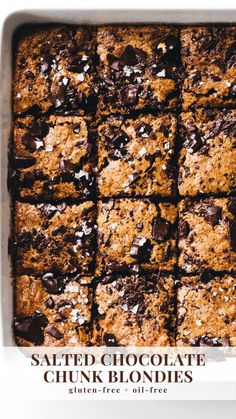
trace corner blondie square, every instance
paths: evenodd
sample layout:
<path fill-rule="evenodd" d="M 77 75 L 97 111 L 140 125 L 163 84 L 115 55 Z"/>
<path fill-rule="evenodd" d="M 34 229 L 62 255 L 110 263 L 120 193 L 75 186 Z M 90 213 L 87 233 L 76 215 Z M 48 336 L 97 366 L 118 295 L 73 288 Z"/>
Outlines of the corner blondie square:
<path fill-rule="evenodd" d="M 177 103 L 177 95 L 178 87 L 177 76 L 179 63 L 180 51 L 178 36 L 178 29 L 173 27 L 155 26 L 129 26 L 104 26 L 98 28 L 97 37 L 97 52 L 100 58 L 99 75 L 99 84 L 98 115 L 107 115 L 110 113 L 126 113 L 133 110 L 138 110 L 146 108 L 159 109 L 170 109 L 175 107 Z"/>
<path fill-rule="evenodd" d="M 189 27 L 181 29 L 180 33 L 182 61 L 185 69 L 185 74 L 182 89 L 183 109 L 187 110 L 190 108 L 199 107 L 231 107 L 235 106 L 236 82 L 236 26 L 214 26 Z"/>
<path fill-rule="evenodd" d="M 174 307 L 174 280 L 172 276 L 165 277 L 153 274 L 146 275 L 148 276 L 134 275 L 121 277 L 107 276 L 98 285 L 95 291 L 95 303 L 97 306 L 98 315 L 94 322 L 93 335 L 93 344 L 99 346 L 170 346 L 174 345 L 174 337 L 173 330 L 175 324 Z"/>
<path fill-rule="evenodd" d="M 109 117 L 106 121 L 99 124 L 98 131 L 98 172 L 97 176 L 99 193 L 101 197 L 124 196 L 148 196 L 155 195 L 173 197 L 176 191 L 176 181 L 177 173 L 174 159 L 175 155 L 176 117 L 170 113 L 154 116 L 150 115 L 140 116 L 135 119 L 125 119 L 121 117 Z"/>
<path fill-rule="evenodd" d="M 94 82 L 96 55 L 96 37 L 95 30 L 89 27 L 71 26 L 45 26 L 24 27 L 15 34 L 15 58 L 14 81 L 14 113 L 19 114 L 31 111 L 35 111 L 43 113 L 53 110 L 59 113 L 66 113 L 70 112 L 82 114 L 89 111 L 94 106 L 96 93 L 94 89 Z"/>
<path fill-rule="evenodd" d="M 15 250 L 16 268 L 18 274 L 37 274 L 41 275 L 48 272 L 69 274 L 74 272 L 83 273 L 91 272 L 94 260 L 94 242 L 95 220 L 95 206 L 93 202 L 90 201 L 75 205 L 68 205 L 64 203 L 55 205 L 42 203 L 43 204 L 32 204 L 16 202 L 15 207 L 15 241 L 14 246 Z"/>
<path fill-rule="evenodd" d="M 47 273 L 42 276 L 25 275 L 17 276 L 15 282 L 15 308 L 14 331 L 17 344 L 21 346 L 33 346 L 37 345 L 50 346 L 88 346 L 90 337 L 89 328 L 91 317 L 92 295 L 91 289 L 84 282 L 90 282 L 90 277 L 85 277 L 61 275 L 55 275 L 51 273 Z"/>
<path fill-rule="evenodd" d="M 12 170 L 10 173 L 9 182 L 14 192 L 22 198 L 48 200 L 52 201 L 57 199 L 72 198 L 77 199 L 91 196 L 95 188 L 92 146 L 90 120 L 91 118 L 63 116 L 55 116 L 36 118 L 32 116 L 16 119 L 14 130 L 14 153 L 12 161 Z"/>
<path fill-rule="evenodd" d="M 112 199 L 105 203 L 98 201 L 98 247 L 96 259 L 96 274 L 101 275 L 104 273 L 125 271 L 137 272 L 141 269 L 150 271 L 159 269 L 163 270 L 172 271 L 176 264 L 176 257 L 177 209 L 174 204 L 166 203 L 157 203 L 142 199 L 132 199 L 112 200 Z"/>
<path fill-rule="evenodd" d="M 179 268 L 189 273 L 201 272 L 203 270 L 225 271 L 232 272 L 236 271 L 236 198 L 231 197 L 229 198 L 210 198 L 197 201 L 184 200 L 179 205 L 179 232 L 178 237 L 179 255 L 178 264 Z"/>
<path fill-rule="evenodd" d="M 198 109 L 194 112 L 188 112 L 180 114 L 180 127 L 181 147 L 179 161 L 179 171 L 178 186 L 180 195 L 185 196 L 195 196 L 202 193 L 203 194 L 231 193 L 236 191 L 236 110 L 208 110 Z"/>
<path fill-rule="evenodd" d="M 236 346 L 236 276 L 228 274 L 220 276 L 216 273 L 211 275 L 207 274 L 187 277 L 181 277 L 177 297 L 177 316 L 178 320 L 177 333 L 177 346 Z"/>

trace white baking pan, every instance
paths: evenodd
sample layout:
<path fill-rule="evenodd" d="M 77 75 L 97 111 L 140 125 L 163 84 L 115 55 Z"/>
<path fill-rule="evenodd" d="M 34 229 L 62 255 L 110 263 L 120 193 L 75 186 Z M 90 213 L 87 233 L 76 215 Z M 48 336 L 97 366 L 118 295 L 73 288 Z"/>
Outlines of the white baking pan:
<path fill-rule="evenodd" d="M 1 310 L 0 317 L 2 317 L 2 342 L 3 346 L 15 346 L 11 328 L 13 311 L 13 300 L 11 278 L 11 271 L 10 260 L 8 256 L 8 240 L 10 232 L 10 200 L 7 188 L 8 145 L 12 127 L 11 104 L 12 57 L 12 51 L 11 44 L 13 34 L 17 27 L 23 24 L 57 22 L 72 24 L 84 24 L 93 25 L 115 23 L 163 23 L 174 24 L 229 23 L 236 22 L 236 10 L 157 10 L 159 9 L 151 10 L 129 10 L 101 9 L 97 10 L 89 8 L 88 10 L 84 9 L 56 10 L 24 10 L 11 13 L 5 16 L 2 24 L 0 15 L 0 22 L 2 31 L 1 38 L 1 82 L 0 86 L 1 92 L 0 96 L 1 104 L 1 172 L 1 273 Z"/>

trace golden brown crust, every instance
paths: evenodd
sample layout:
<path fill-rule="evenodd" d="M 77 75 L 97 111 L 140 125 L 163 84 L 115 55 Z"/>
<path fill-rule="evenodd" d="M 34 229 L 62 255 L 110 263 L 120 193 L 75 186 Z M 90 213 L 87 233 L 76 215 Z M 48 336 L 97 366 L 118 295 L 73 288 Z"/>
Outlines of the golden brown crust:
<path fill-rule="evenodd" d="M 181 278 L 181 285 L 178 291 L 178 302 L 177 315 L 178 319 L 177 336 L 177 346 L 236 346 L 236 297 L 235 293 L 236 287 L 236 277 L 233 275 L 225 275 L 220 277 L 215 274 L 207 278 L 207 275 Z"/>
<path fill-rule="evenodd" d="M 16 53 L 14 80 L 14 110 L 16 114 L 21 114 L 35 107 L 44 113 L 52 109 L 58 112 L 71 112 L 79 114 L 84 113 L 85 108 L 90 106 L 95 92 L 93 92 L 94 68 L 96 46 L 95 33 L 94 29 L 87 27 L 51 26 L 50 27 L 38 26 L 28 29 L 24 29 L 18 35 Z"/>
<path fill-rule="evenodd" d="M 81 346 L 88 345 L 90 342 L 88 331 L 88 325 L 91 320 L 91 313 L 92 297 L 90 288 L 83 282 L 90 282 L 90 277 L 79 277 L 69 278 L 65 276 L 57 276 L 49 273 L 41 277 L 24 275 L 16 277 L 15 290 L 15 297 L 16 299 L 14 329 L 17 343 L 22 346 L 42 345 L 47 346 Z"/>
<path fill-rule="evenodd" d="M 176 117 L 170 114 L 154 116 L 149 115 L 136 118 L 135 120 L 110 117 L 109 119 L 99 125 L 98 130 L 98 186 L 99 192 L 101 197 L 124 196 L 133 196 L 138 195 L 147 196 L 152 195 L 171 196 L 175 196 L 175 180 L 174 153 L 176 130 Z"/>
<path fill-rule="evenodd" d="M 95 208 L 92 202 L 88 201 L 78 205 L 67 205 L 63 203 L 55 205 L 49 204 L 40 204 L 34 205 L 26 203 L 16 202 L 15 213 L 15 235 L 16 257 L 16 266 L 18 273 L 36 273 L 40 275 L 47 272 L 53 272 L 70 273 L 77 272 L 85 273 L 90 272 L 93 261 L 94 250 L 93 246 L 94 234 Z"/>
<path fill-rule="evenodd" d="M 93 341 L 93 345 L 120 346 L 170 346 L 174 344 L 173 334 L 174 320 L 174 282 L 172 277 L 163 277 L 151 274 L 146 276 L 106 277 L 97 287 L 95 294 L 95 303 L 97 304 L 98 316 L 94 326 Z"/>
<path fill-rule="evenodd" d="M 94 179 L 91 149 L 91 143 L 90 118 L 74 117 L 51 116 L 46 118 L 36 118 L 32 116 L 16 119 L 14 130 L 14 155 L 12 164 L 14 169 L 11 180 L 13 189 L 19 192 L 20 197 L 29 199 L 54 200 L 68 198 L 72 198 L 76 199 L 91 196 L 94 189 Z"/>
<path fill-rule="evenodd" d="M 96 274 L 99 275 L 106 272 L 134 270 L 142 268 L 151 271 L 160 269 L 170 271 L 174 269 L 176 262 L 176 228 L 175 224 L 177 216 L 177 210 L 175 205 L 167 203 L 156 204 L 146 200 L 122 199 L 124 200 L 110 200 L 106 203 L 98 202 L 98 244 Z"/>
<path fill-rule="evenodd" d="M 180 119 L 180 131 L 182 146 L 180 153 L 178 183 L 180 196 L 195 196 L 201 193 L 209 194 L 212 193 L 229 193 L 235 191 L 236 185 L 236 135 L 235 128 L 236 110 L 227 110 L 221 111 L 197 109 L 195 112 L 182 113 Z"/>
<path fill-rule="evenodd" d="M 236 64 L 235 55 L 235 27 L 205 26 L 207 27 L 190 27 L 182 29 L 180 33 L 182 52 L 181 56 L 185 69 L 185 76 L 182 89 L 183 107 L 184 110 L 194 107 L 209 107 L 227 106 L 232 107 L 235 103 Z"/>
<path fill-rule="evenodd" d="M 178 262 L 180 268 L 187 272 L 192 273 L 198 272 L 204 269 L 208 269 L 216 271 L 236 271 L 236 224 L 234 212 L 236 203 L 234 198 L 210 198 L 194 202 L 188 201 L 182 201 L 179 206 L 180 213 L 179 216 L 179 249 L 180 253 Z"/>
<path fill-rule="evenodd" d="M 179 61 L 179 53 L 178 32 L 177 28 L 158 26 L 107 26 L 98 28 L 97 39 L 97 51 L 100 58 L 99 77 L 99 81 L 100 87 L 99 91 L 98 114 L 107 115 L 110 113 L 126 113 L 131 110 L 136 110 L 144 108 L 161 109 L 170 109 L 177 105 L 177 87 L 176 78 L 177 68 Z"/>

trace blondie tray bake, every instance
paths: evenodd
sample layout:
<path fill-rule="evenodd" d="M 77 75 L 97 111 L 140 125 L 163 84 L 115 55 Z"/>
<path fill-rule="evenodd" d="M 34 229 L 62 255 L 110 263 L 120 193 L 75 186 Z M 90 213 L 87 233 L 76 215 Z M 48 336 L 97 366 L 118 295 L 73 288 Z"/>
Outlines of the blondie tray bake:
<path fill-rule="evenodd" d="M 156 25 L 78 26 L 55 25 L 23 27 L 16 32 L 14 42 L 13 108 L 14 126 L 9 152 L 9 188 L 11 193 L 13 218 L 10 244 L 14 281 L 14 315 L 13 330 L 18 346 L 236 346 L 236 27 L 231 25 L 175 26 Z"/>

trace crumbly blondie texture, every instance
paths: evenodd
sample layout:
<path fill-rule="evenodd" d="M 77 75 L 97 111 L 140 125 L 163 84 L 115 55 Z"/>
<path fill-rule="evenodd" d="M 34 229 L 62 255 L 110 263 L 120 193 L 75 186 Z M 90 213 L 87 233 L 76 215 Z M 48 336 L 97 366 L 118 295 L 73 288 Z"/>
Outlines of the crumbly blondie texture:
<path fill-rule="evenodd" d="M 47 273 L 40 277 L 31 276 L 24 275 L 16 277 L 15 289 L 16 303 L 15 310 L 14 331 L 17 343 L 21 346 L 31 346 L 35 345 L 52 346 L 86 346 L 90 343 L 89 326 L 91 319 L 91 308 L 92 302 L 91 291 L 85 283 L 90 282 L 90 277 L 77 277 L 69 278 L 66 276 L 59 276 L 51 273 Z"/>
<path fill-rule="evenodd" d="M 183 106 L 184 110 L 194 107 L 206 107 L 231 106 L 235 105 L 236 83 L 236 39 L 235 35 L 236 31 L 236 27 L 226 26 L 228 27 L 212 26 L 206 27 L 190 27 L 182 29 L 180 34 L 182 49 L 182 59 L 185 69 L 185 76 L 182 90 Z"/>
<path fill-rule="evenodd" d="M 179 267 L 188 273 L 198 272 L 204 269 L 210 269 L 216 271 L 236 271 L 236 198 L 231 197 L 218 199 L 211 198 L 193 202 L 187 200 L 180 203 L 179 208 L 180 212 L 179 217 Z"/>
<path fill-rule="evenodd" d="M 160 109 L 170 109 L 177 105 L 177 69 L 179 62 L 179 49 L 178 32 L 177 28 L 157 26 L 107 26 L 98 28 L 97 37 L 97 51 L 100 59 L 99 76 L 99 89 L 98 112 L 101 115 L 117 112 L 122 113 L 132 110 L 137 110 L 145 108 Z"/>
<path fill-rule="evenodd" d="M 170 346 L 174 344 L 173 334 L 174 318 L 173 314 L 174 310 L 174 282 L 171 276 L 165 278 L 152 274 L 146 277 L 142 276 L 110 277 L 106 277 L 99 283 L 95 292 L 95 302 L 97 305 L 98 317 L 94 325 L 93 344 L 100 346 Z"/>
<path fill-rule="evenodd" d="M 178 291 L 178 303 L 177 314 L 178 318 L 177 337 L 177 346 L 236 346 L 236 277 L 231 275 L 220 276 L 216 275 L 207 275 L 188 277 L 181 278 L 181 285 Z"/>
<path fill-rule="evenodd" d="M 236 346 L 236 303 L 235 299 L 236 251 L 236 135 L 235 130 L 236 110 L 236 25 L 187 26 L 146 25 L 76 26 L 50 24 L 20 27 L 14 38 L 13 103 L 14 139 L 9 150 L 9 186 L 13 202 L 13 236 L 9 243 L 13 262 L 15 293 L 15 316 L 13 328 L 17 344 L 27 346 L 85 346 L 89 345 L 180 346 Z"/>
<path fill-rule="evenodd" d="M 177 209 L 173 204 L 167 203 L 154 203 L 147 200 L 142 200 L 125 199 L 121 200 L 110 200 L 106 203 L 98 202 L 98 243 L 96 273 L 98 275 L 105 273 L 125 271 L 137 273 L 140 269 L 151 270 L 156 270 L 160 269 L 170 271 L 175 267 L 176 261 L 176 228 Z"/>
<path fill-rule="evenodd" d="M 18 273 L 37 274 L 41 275 L 48 272 L 71 273 L 75 272 L 84 273 L 91 271 L 94 257 L 94 235 L 95 213 L 95 207 L 93 203 L 89 201 L 78 205 L 68 205 L 64 203 L 55 205 L 42 203 L 34 205 L 26 203 L 16 202 L 15 209 L 15 239 L 16 267 Z"/>
<path fill-rule="evenodd" d="M 180 119 L 180 133 L 182 141 L 182 147 L 180 152 L 179 167 L 179 175 L 178 182 L 180 195 L 185 196 L 194 196 L 203 193 L 207 193 L 236 192 L 236 110 L 230 110 L 216 111 L 199 109 L 194 112 L 182 113 Z"/>
<path fill-rule="evenodd" d="M 32 116 L 16 119 L 14 130 L 14 154 L 12 164 L 13 169 L 10 175 L 10 181 L 13 188 L 20 197 L 50 200 L 69 198 L 84 198 L 90 196 L 94 190 L 94 177 L 91 150 L 91 134 L 89 126 L 90 120 L 82 117 L 71 117 L 51 116 L 48 118 L 36 118 Z"/>
<path fill-rule="evenodd" d="M 107 120 L 99 125 L 98 130 L 98 186 L 99 192 L 101 197 L 124 196 L 133 196 L 137 195 L 148 196 L 153 195 L 170 196 L 174 196 L 175 192 L 175 184 L 176 172 L 174 166 L 174 152 L 176 128 L 176 118 L 172 113 L 159 116 L 154 116 L 150 115 L 138 117 L 136 120 L 111 117 Z"/>
<path fill-rule="evenodd" d="M 96 38 L 94 29 L 87 27 L 51 26 L 50 27 L 38 26 L 27 29 L 23 29 L 16 35 L 16 52 L 14 78 L 14 110 L 17 115 L 29 111 L 39 111 L 44 113 L 52 109 L 56 111 L 65 113 L 69 112 L 78 113 L 82 113 L 94 105 L 96 93 L 94 89 L 94 74 L 96 47 Z"/>

